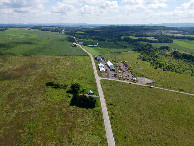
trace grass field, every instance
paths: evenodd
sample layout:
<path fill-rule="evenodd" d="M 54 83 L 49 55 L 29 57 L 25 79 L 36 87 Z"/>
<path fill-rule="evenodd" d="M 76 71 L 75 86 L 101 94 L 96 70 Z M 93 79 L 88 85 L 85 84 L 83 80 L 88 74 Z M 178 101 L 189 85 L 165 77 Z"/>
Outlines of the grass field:
<path fill-rule="evenodd" d="M 68 42 L 66 36 L 62 34 L 51 32 L 35 30 L 21 29 L 11 29 L 6 31 L 0 32 L 0 55 L 17 55 L 30 56 L 34 55 L 43 56 L 80 56 L 87 55 L 83 50 L 78 47 L 71 47 L 72 43 Z"/>
<path fill-rule="evenodd" d="M 158 40 L 153 37 L 141 37 L 129 36 L 131 39 L 135 39 L 142 38 L 144 39 L 145 38 L 149 40 Z"/>
<path fill-rule="evenodd" d="M 104 49 L 100 47 L 91 47 L 83 46 L 87 51 L 93 55 L 99 55 L 110 54 L 111 52 L 106 49 Z"/>
<path fill-rule="evenodd" d="M 194 102 L 194 98 L 191 96 L 160 90 L 152 88 L 136 86 L 113 81 L 103 80 L 101 81 L 106 101 L 108 108 L 110 119 L 112 125 L 114 137 L 117 145 L 193 145 L 194 141 Z"/>
<path fill-rule="evenodd" d="M 190 42 L 186 42 L 179 40 L 174 40 L 174 44 L 175 42 L 176 44 L 181 46 L 187 48 L 194 50 L 194 44 L 188 43 Z"/>
<path fill-rule="evenodd" d="M 137 77 L 140 76 L 146 77 L 157 81 L 157 82 L 153 84 L 160 87 L 165 87 L 165 88 L 177 90 L 186 92 L 190 93 L 194 93 L 194 77 L 188 75 L 180 74 L 168 71 L 164 71 L 161 69 L 155 69 L 149 65 L 151 64 L 149 63 L 138 59 L 139 54 L 135 52 L 131 52 L 127 53 L 122 53 L 118 55 L 103 55 L 104 59 L 112 61 L 115 65 L 118 61 L 128 61 L 128 65 L 132 67 L 133 71 L 133 72 Z"/>
<path fill-rule="evenodd" d="M 183 36 L 190 37 L 194 37 L 194 35 L 189 35 L 177 34 L 171 34 L 165 33 L 166 35 L 177 36 Z"/>
<path fill-rule="evenodd" d="M 65 92 L 70 89 L 71 84 L 76 82 L 80 83 L 82 88 L 93 90 L 95 94 L 97 94 L 97 90 L 94 76 L 89 56 L 56 57 L 36 56 L 29 56 L 25 57 L 19 56 L 1 56 L 0 59 L 0 131 L 0 145 L 107 145 L 99 98 L 97 98 L 97 107 L 93 109 L 78 108 L 74 106 L 70 106 L 71 97 Z M 62 85 L 67 85 L 67 87 L 63 89 L 49 87 L 45 84 L 52 81 Z"/>
<path fill-rule="evenodd" d="M 153 47 L 160 48 L 158 47 L 164 46 L 168 46 L 172 49 L 178 49 L 178 50 L 194 54 L 194 49 L 191 47 L 194 45 L 183 41 L 178 40 L 174 40 L 174 43 L 152 43 Z"/>
<path fill-rule="evenodd" d="M 98 55 L 111 54 L 125 52 L 131 51 L 134 47 L 133 45 L 126 42 L 108 42 L 87 40 L 83 40 L 81 39 L 77 41 L 82 41 L 86 43 L 87 44 L 84 48 L 88 51 L 93 55 Z M 98 42 L 99 46 L 97 47 L 87 47 L 88 44 L 89 45 L 96 45 Z"/>

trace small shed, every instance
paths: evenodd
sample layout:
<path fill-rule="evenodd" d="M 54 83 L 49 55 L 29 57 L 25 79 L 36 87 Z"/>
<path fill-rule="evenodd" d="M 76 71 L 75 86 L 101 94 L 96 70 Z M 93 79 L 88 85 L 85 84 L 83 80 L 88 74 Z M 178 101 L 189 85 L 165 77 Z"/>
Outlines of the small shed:
<path fill-rule="evenodd" d="M 98 65 L 99 68 L 101 68 L 105 66 L 101 63 L 99 64 Z"/>
<path fill-rule="evenodd" d="M 88 93 L 88 95 L 94 95 L 94 92 L 91 90 L 89 90 Z"/>
<path fill-rule="evenodd" d="M 104 67 L 101 67 L 100 70 L 100 72 L 105 72 L 106 71 Z"/>
<path fill-rule="evenodd" d="M 96 55 L 95 58 L 95 60 L 102 61 L 102 59 L 101 55 Z"/>

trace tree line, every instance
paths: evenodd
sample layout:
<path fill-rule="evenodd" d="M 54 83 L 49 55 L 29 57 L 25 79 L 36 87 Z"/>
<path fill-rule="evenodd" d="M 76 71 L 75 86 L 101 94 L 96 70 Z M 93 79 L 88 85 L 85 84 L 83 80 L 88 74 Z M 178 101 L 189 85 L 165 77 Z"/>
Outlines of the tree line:
<path fill-rule="evenodd" d="M 141 58 L 143 62 L 144 61 L 150 62 L 151 65 L 154 66 L 155 69 L 160 68 L 162 68 L 164 72 L 165 71 L 169 71 L 179 73 L 181 74 L 189 71 L 192 77 L 194 74 L 194 65 L 193 67 L 194 56 L 176 51 L 173 52 L 169 55 L 165 52 L 171 49 L 167 46 L 163 46 L 159 48 L 154 48 L 151 44 L 147 43 L 148 44 L 139 44 L 132 50 L 140 53 L 140 60 Z M 174 59 L 178 59 L 180 61 L 175 61 Z"/>
<path fill-rule="evenodd" d="M 0 28 L 0 32 L 1 31 L 9 30 L 7 28 Z"/>
<path fill-rule="evenodd" d="M 35 27 L 31 27 L 31 29 L 37 29 L 43 31 L 47 31 L 56 32 L 63 33 L 61 32 L 65 29 L 64 28 L 58 27 L 51 27 L 37 26 L 33 26 Z"/>

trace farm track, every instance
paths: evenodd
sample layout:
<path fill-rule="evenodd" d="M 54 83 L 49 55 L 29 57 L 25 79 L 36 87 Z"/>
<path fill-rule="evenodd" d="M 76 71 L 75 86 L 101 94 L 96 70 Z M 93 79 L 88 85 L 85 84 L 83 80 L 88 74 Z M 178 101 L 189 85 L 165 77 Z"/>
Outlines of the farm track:
<path fill-rule="evenodd" d="M 79 45 L 77 45 L 81 48 L 89 55 L 91 59 L 94 72 L 94 73 L 96 80 L 97 85 L 100 98 L 101 105 L 103 116 L 105 128 L 107 140 L 109 146 L 115 146 L 115 142 L 112 131 L 111 124 L 110 122 L 108 113 L 105 100 L 102 88 L 100 82 L 101 78 L 98 75 L 96 67 L 93 56 L 81 46 Z M 76 39 L 75 40 L 77 43 Z"/>
<path fill-rule="evenodd" d="M 102 79 L 107 80 L 111 80 L 119 82 L 123 82 L 124 83 L 138 85 L 139 86 L 150 87 L 150 85 L 145 85 L 131 82 L 119 80 L 117 79 L 105 78 L 101 78 L 100 76 L 100 80 L 104 80 Z M 191 95 L 189 96 L 194 96 L 194 94 L 183 92 L 178 91 L 174 90 L 172 90 L 164 88 L 153 86 L 151 87 L 154 88 L 168 91 L 182 94 Z"/>

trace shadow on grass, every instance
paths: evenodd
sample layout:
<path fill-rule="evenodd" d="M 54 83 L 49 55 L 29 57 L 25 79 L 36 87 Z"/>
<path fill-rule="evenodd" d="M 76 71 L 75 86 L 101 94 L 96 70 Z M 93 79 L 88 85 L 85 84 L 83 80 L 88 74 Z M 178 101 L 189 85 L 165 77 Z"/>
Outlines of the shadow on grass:
<path fill-rule="evenodd" d="M 76 106 L 82 108 L 87 108 L 85 109 L 91 108 L 95 108 L 96 104 L 96 99 L 94 97 L 82 95 L 73 95 L 72 100 L 71 98 L 70 106 Z"/>
<path fill-rule="evenodd" d="M 47 86 L 58 89 L 66 89 L 67 87 L 67 85 L 65 84 L 62 85 L 62 84 L 51 82 L 47 82 L 46 85 Z"/>

